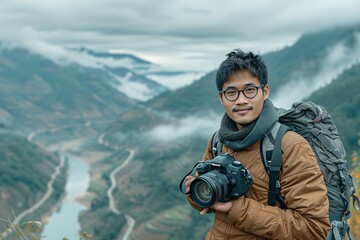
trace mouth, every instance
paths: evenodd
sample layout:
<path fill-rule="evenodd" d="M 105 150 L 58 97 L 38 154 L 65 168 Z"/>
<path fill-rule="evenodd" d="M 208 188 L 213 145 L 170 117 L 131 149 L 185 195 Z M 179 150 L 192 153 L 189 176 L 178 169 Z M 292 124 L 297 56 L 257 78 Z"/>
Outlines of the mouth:
<path fill-rule="evenodd" d="M 252 107 L 236 107 L 238 108 L 234 108 L 232 111 L 235 113 L 243 114 L 248 112 L 252 110 Z"/>

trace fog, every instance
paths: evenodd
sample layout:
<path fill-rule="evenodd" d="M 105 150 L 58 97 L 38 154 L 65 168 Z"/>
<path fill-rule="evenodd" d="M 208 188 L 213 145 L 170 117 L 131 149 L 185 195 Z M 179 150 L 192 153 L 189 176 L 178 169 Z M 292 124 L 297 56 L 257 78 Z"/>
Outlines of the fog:
<path fill-rule="evenodd" d="M 360 60 L 360 33 L 354 33 L 354 37 L 355 41 L 354 45 L 351 49 L 347 47 L 347 43 L 343 41 L 338 43 L 332 48 L 328 49 L 326 54 L 317 74 L 313 76 L 309 79 L 305 79 L 302 72 L 297 73 L 288 83 L 279 89 L 278 94 L 271 98 L 276 106 L 286 108 L 290 108 L 293 102 L 300 101 L 310 96 L 314 92 L 329 84 L 345 70 L 349 68 Z"/>
<path fill-rule="evenodd" d="M 164 86 L 168 87 L 171 90 L 175 90 L 182 87 L 192 84 L 194 81 L 198 80 L 205 75 L 205 73 L 199 72 L 184 72 L 186 73 L 182 73 L 171 75 L 163 75 L 151 74 L 147 75 L 147 77 L 159 83 Z"/>
<path fill-rule="evenodd" d="M 347 43 L 343 41 L 336 44 L 331 48 L 328 49 L 319 69 L 317 74 L 311 77 L 311 79 L 305 79 L 303 76 L 304 72 L 299 72 L 285 85 L 279 90 L 279 94 L 275 95 L 270 94 L 270 98 L 276 107 L 290 108 L 293 102 L 301 101 L 305 98 L 310 96 L 312 93 L 329 84 L 345 70 L 349 68 L 354 64 L 359 62 L 360 58 L 360 33 L 354 33 L 354 45 L 351 49 L 347 47 Z M 149 133 L 158 140 L 163 141 L 175 141 L 185 137 L 189 137 L 195 135 L 209 137 L 211 133 L 219 128 L 221 117 L 213 113 L 207 116 L 195 117 L 189 117 L 175 121 L 172 124 L 159 126 L 155 128 Z"/>
<path fill-rule="evenodd" d="M 116 89 L 120 92 L 124 93 L 127 97 L 141 101 L 145 101 L 151 98 L 152 96 L 152 91 L 147 86 L 142 83 L 133 81 L 130 81 L 130 77 L 131 78 L 133 74 L 129 72 L 123 77 L 107 72 L 118 82 L 111 82 L 110 84 Z"/>
<path fill-rule="evenodd" d="M 156 127 L 150 131 L 144 134 L 151 139 L 158 141 L 166 142 L 171 141 L 176 141 L 180 139 L 196 135 L 196 136 L 200 136 L 206 138 L 210 137 L 211 133 L 218 129 L 220 125 L 221 116 L 214 113 L 209 113 L 205 116 L 201 117 L 187 117 L 182 119 L 174 120 L 172 124 L 162 125 Z"/>

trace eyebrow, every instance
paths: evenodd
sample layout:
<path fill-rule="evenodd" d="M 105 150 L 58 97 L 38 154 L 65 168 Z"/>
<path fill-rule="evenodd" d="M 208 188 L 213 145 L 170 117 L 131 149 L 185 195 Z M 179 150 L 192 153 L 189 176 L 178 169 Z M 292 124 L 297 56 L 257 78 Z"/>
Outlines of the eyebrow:
<path fill-rule="evenodd" d="M 251 82 L 252 83 L 248 83 L 243 86 L 243 89 L 250 86 L 257 86 L 255 83 Z M 229 86 L 224 90 L 222 91 L 225 91 L 231 89 L 238 89 L 234 86 Z"/>

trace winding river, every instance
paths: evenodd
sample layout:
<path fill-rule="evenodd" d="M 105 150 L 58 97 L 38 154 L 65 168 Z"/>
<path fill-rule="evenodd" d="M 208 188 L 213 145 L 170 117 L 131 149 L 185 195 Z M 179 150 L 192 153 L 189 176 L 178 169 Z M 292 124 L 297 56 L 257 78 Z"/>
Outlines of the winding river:
<path fill-rule="evenodd" d="M 68 157 L 69 169 L 69 176 L 65 187 L 66 195 L 62 202 L 62 204 L 58 211 L 52 214 L 46 226 L 45 224 L 43 235 L 45 240 L 61 240 L 65 237 L 71 240 L 76 240 L 80 239 L 79 234 L 80 229 L 80 225 L 78 219 L 79 212 L 86 208 L 75 199 L 81 196 L 85 193 L 89 183 L 90 182 L 89 169 L 88 165 L 80 158 L 74 155 L 66 154 L 67 159 Z"/>

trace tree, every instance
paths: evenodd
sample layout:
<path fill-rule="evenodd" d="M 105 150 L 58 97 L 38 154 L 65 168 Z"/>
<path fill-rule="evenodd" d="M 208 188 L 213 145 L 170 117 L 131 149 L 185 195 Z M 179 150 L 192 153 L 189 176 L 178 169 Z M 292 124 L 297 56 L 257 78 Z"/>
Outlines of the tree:
<path fill-rule="evenodd" d="M 359 160 L 360 152 L 360 141 L 359 139 L 358 145 L 359 145 L 357 150 L 353 152 L 351 160 L 352 160 L 352 164 L 353 168 L 351 169 L 351 173 L 354 178 L 354 182 L 357 189 L 356 193 L 358 197 L 359 196 L 360 190 L 360 158 Z M 351 227 L 351 234 L 354 240 L 355 239 L 360 239 L 360 211 L 353 208 L 355 207 L 351 206 L 352 216 L 349 221 L 349 223 Z"/>

